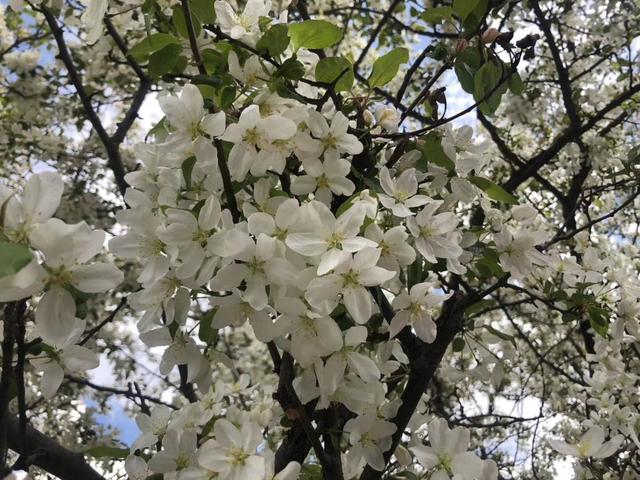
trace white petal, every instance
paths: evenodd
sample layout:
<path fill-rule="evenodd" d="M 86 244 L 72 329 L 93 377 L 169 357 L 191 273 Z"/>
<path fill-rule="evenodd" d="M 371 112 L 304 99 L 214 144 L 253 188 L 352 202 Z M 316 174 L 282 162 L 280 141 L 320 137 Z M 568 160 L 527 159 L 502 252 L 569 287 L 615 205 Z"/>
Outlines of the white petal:
<path fill-rule="evenodd" d="M 113 265 L 105 263 L 96 263 L 88 265 L 81 265 L 73 269 L 71 283 L 79 290 L 88 293 L 104 292 L 118 286 L 124 279 L 123 273 Z"/>
<path fill-rule="evenodd" d="M 53 172 L 45 172 L 31 176 L 25 185 L 22 198 L 22 205 L 26 216 L 33 222 L 42 222 L 50 218 L 58 208 L 64 188 L 64 184 L 60 174 Z"/>

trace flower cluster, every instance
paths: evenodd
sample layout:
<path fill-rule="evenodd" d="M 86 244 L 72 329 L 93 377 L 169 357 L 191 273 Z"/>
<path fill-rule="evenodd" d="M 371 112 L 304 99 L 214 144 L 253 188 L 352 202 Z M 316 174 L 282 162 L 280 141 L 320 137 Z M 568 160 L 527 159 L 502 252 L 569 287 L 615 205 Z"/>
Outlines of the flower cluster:
<path fill-rule="evenodd" d="M 87 348 L 76 344 L 85 330 L 85 321 L 77 318 L 75 295 L 105 292 L 114 288 L 123 281 L 123 273 L 110 263 L 90 261 L 104 249 L 106 233 L 100 230 L 93 230 L 84 222 L 68 224 L 53 216 L 58 208 L 64 189 L 62 178 L 57 173 L 47 172 L 32 175 L 26 182 L 21 194 L 0 185 L 0 201 L 2 216 L 0 239 L 18 258 L 24 257 L 26 264 L 13 273 L 9 272 L 0 278 L 0 302 L 15 302 L 34 296 L 40 296 L 34 313 L 35 327 L 31 333 L 41 347 L 42 352 L 29 358 L 36 369 L 42 371 L 41 391 L 44 398 L 50 398 L 55 394 L 63 380 L 65 370 L 73 372 L 93 369 L 99 365 L 97 355 Z"/>

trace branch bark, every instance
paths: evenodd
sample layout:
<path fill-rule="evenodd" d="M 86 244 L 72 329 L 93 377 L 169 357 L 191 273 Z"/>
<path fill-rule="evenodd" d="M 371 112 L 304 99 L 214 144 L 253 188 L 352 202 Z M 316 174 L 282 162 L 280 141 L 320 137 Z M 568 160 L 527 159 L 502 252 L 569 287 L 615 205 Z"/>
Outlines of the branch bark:
<path fill-rule="evenodd" d="M 26 432 L 26 440 L 29 446 L 30 455 L 23 461 L 27 465 L 34 465 L 63 480 L 105 480 L 105 478 L 89 465 L 81 453 L 71 451 L 32 427 L 27 425 Z M 20 422 L 16 417 L 10 416 L 8 420 L 8 447 L 22 456 L 22 443 L 19 438 Z"/>

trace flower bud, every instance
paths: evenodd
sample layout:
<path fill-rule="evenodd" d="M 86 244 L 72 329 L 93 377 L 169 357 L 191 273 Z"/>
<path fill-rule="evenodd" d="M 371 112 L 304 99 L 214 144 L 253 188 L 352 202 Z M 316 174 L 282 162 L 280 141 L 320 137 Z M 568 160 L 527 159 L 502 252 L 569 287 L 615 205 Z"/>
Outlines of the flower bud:
<path fill-rule="evenodd" d="M 370 110 L 366 109 L 365 109 L 363 113 L 363 119 L 366 126 L 371 126 L 374 122 L 375 119 L 373 114 L 372 114 Z"/>
<path fill-rule="evenodd" d="M 396 449 L 394 454 L 400 465 L 404 467 L 408 467 L 412 462 L 412 457 L 409 451 L 402 445 L 398 445 Z"/>
<path fill-rule="evenodd" d="M 379 125 L 386 130 L 390 132 L 394 132 L 397 130 L 398 124 L 400 120 L 400 116 L 398 112 L 394 107 L 390 106 L 381 106 L 376 110 L 375 115 L 377 121 Z"/>
<path fill-rule="evenodd" d="M 500 35 L 500 32 L 495 28 L 490 28 L 483 32 L 483 33 L 481 37 L 482 42 L 486 44 L 490 44 L 494 42 Z"/>
<path fill-rule="evenodd" d="M 461 38 L 457 40 L 455 47 L 455 51 L 456 53 L 460 53 L 468 48 L 469 44 L 468 40 L 464 39 L 465 38 Z"/>

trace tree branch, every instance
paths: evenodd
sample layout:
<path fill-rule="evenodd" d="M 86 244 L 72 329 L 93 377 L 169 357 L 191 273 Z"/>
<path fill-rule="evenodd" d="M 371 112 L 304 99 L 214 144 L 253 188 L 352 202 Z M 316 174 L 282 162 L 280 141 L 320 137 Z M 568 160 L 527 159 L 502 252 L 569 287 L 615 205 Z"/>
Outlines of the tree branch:
<path fill-rule="evenodd" d="M 26 439 L 30 449 L 30 454 L 24 461 L 25 465 L 34 465 L 63 480 L 107 480 L 90 466 L 81 453 L 71 451 L 61 445 L 54 440 L 44 435 L 30 426 L 26 427 Z M 22 456 L 25 453 L 22 448 L 22 443 L 20 439 L 20 421 L 12 416 L 8 418 L 8 447 Z"/>

